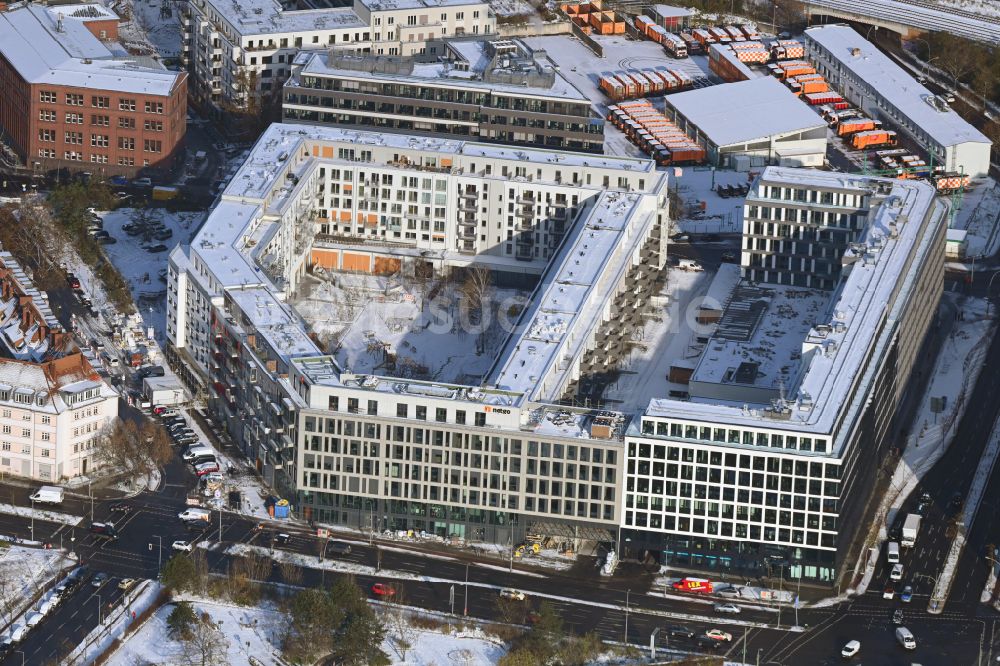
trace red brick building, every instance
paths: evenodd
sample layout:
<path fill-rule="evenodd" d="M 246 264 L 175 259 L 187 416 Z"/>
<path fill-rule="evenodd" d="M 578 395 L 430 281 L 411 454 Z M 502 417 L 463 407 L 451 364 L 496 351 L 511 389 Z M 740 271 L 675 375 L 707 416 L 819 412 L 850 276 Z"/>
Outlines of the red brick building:
<path fill-rule="evenodd" d="M 95 177 L 149 175 L 166 175 L 182 159 L 186 125 L 187 73 L 167 70 L 145 57 L 130 56 L 118 42 L 118 17 L 100 4 L 50 6 L 26 5 L 0 13 L 0 131 L 3 139 L 14 149 L 26 168 L 43 173 L 59 168 L 91 172 Z"/>

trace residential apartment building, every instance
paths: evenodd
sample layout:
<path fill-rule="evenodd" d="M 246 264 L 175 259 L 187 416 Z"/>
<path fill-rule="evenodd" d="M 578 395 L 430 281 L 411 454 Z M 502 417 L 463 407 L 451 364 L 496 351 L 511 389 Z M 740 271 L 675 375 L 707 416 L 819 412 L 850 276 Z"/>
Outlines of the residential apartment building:
<path fill-rule="evenodd" d="M 662 552 L 665 564 L 713 569 L 743 575 L 764 569 L 814 581 L 834 582 L 845 564 L 859 556 L 863 529 L 880 471 L 906 425 L 896 417 L 941 294 L 947 209 L 927 183 L 770 167 L 758 178 L 744 206 L 743 281 L 734 289 L 689 379 L 689 400 L 654 400 L 628 431 L 622 531 L 638 547 Z M 837 271 L 830 270 L 827 248 L 839 254 Z"/>
<path fill-rule="evenodd" d="M 98 4 L 51 6 L 20 4 L 0 13 L 0 80 L 6 93 L 0 97 L 0 130 L 25 167 L 38 172 L 64 168 L 98 174 L 134 176 L 139 173 L 154 175 L 169 172 L 183 156 L 187 101 L 187 74 L 165 70 L 158 62 L 129 55 L 124 46 L 116 42 L 118 16 Z"/>
<path fill-rule="evenodd" d="M 601 153 L 603 149 L 603 120 L 594 114 L 589 100 L 558 72 L 542 51 L 534 51 L 517 40 L 452 40 L 443 44 L 444 54 L 436 58 L 363 55 L 335 51 L 302 53 L 294 62 L 292 78 L 284 85 L 283 116 L 285 122 L 363 127 L 412 134 L 456 136 L 486 142 Z"/>
<path fill-rule="evenodd" d="M 968 174 L 972 177 L 986 176 L 989 172 L 991 141 L 977 129 L 952 110 L 944 98 L 936 95 L 916 81 L 914 77 L 848 25 L 828 25 L 809 28 L 805 32 L 805 44 L 808 57 L 816 64 L 817 70 L 849 101 L 857 106 L 872 118 L 880 120 L 929 153 L 934 166 L 941 166 L 945 171 Z"/>
<path fill-rule="evenodd" d="M 9 253 L 0 251 L 0 474 L 20 476 L 42 481 L 54 482 L 92 472 L 100 463 L 95 457 L 95 439 L 118 414 L 118 395 L 104 383 L 52 314 L 41 293 L 32 285 L 25 272 Z"/>
<path fill-rule="evenodd" d="M 242 2 L 223 0 L 189 0 L 179 13 L 182 30 L 182 60 L 194 78 L 192 93 L 196 102 L 218 114 L 280 99 L 281 86 L 290 75 L 295 56 L 302 50 L 338 49 L 352 52 L 407 56 L 422 53 L 435 54 L 440 52 L 439 40 L 454 36 L 495 33 L 496 22 L 487 2 L 473 0 L 356 0 L 352 8 L 288 10 L 275 0 L 249 0 Z"/>
<path fill-rule="evenodd" d="M 568 537 L 576 527 L 597 530 L 605 541 L 617 526 L 617 498 L 625 417 L 553 405 L 580 372 L 582 358 L 600 345 L 598 325 L 638 306 L 634 294 L 638 274 L 661 267 L 665 257 L 666 177 L 648 160 L 543 151 L 331 128 L 275 124 L 264 134 L 191 245 L 173 250 L 168 271 L 169 353 L 203 381 L 215 414 L 269 481 L 298 497 L 302 509 L 318 520 L 505 540 L 516 523 L 515 540 L 532 524 L 556 525 Z M 342 368 L 306 333 L 306 323 L 289 305 L 309 265 L 370 272 L 382 261 L 409 262 L 408 248 L 434 242 L 430 235 L 388 245 L 380 234 L 360 235 L 350 244 L 323 247 L 329 197 L 365 198 L 369 182 L 421 204 L 442 206 L 442 250 L 413 254 L 417 261 L 430 256 L 439 271 L 478 260 L 506 270 L 533 270 L 541 274 L 537 307 L 527 308 L 495 364 L 493 389 L 353 374 Z M 494 225 L 513 231 L 526 219 L 533 219 L 531 261 L 519 263 Z M 559 241 L 550 253 L 544 217 L 517 215 L 524 207 L 567 210 Z M 462 229 L 468 224 L 490 236 L 463 250 Z M 419 223 L 424 209 L 399 211 L 402 226 Z M 472 223 L 465 221 L 464 202 L 471 202 Z M 368 223 L 351 208 L 348 221 Z M 546 324 L 554 316 L 563 322 L 555 329 Z"/>

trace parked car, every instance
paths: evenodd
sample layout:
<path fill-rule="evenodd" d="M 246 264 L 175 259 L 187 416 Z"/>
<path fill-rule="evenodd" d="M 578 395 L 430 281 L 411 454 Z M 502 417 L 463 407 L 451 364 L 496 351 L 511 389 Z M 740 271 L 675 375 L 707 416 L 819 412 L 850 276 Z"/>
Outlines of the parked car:
<path fill-rule="evenodd" d="M 166 245 L 160 244 L 154 244 L 156 245 L 145 246 L 144 249 L 149 253 L 157 253 L 166 251 L 168 249 Z"/>
<path fill-rule="evenodd" d="M 117 243 L 117 239 L 113 237 L 109 236 L 97 237 L 96 240 L 99 244 L 106 245 L 115 244 Z"/>
<path fill-rule="evenodd" d="M 274 541 L 279 544 L 284 545 L 288 545 L 291 541 L 291 535 L 287 533 L 282 532 L 275 535 L 274 537 Z"/>
<path fill-rule="evenodd" d="M 718 613 L 734 614 L 738 614 L 742 611 L 738 605 L 731 603 L 718 603 L 714 605 L 714 611 Z"/>
<path fill-rule="evenodd" d="M 173 550 L 188 552 L 192 552 L 192 546 L 191 542 L 180 540 L 178 540 L 173 542 L 171 546 Z"/>
<path fill-rule="evenodd" d="M 526 597 L 525 593 L 519 590 L 508 588 L 504 588 L 499 591 L 500 598 L 520 601 L 524 601 Z"/>
<path fill-rule="evenodd" d="M 376 596 L 381 597 L 392 597 L 395 593 L 395 588 L 390 584 L 378 582 L 371 585 L 371 593 Z"/>
<path fill-rule="evenodd" d="M 721 262 L 732 263 L 737 261 L 737 254 L 732 251 L 724 251 L 720 256 Z"/>
<path fill-rule="evenodd" d="M 128 180 L 125 176 L 116 175 L 108 179 L 108 183 L 115 186 L 125 186 L 129 184 Z"/>
<path fill-rule="evenodd" d="M 703 652 L 710 651 L 718 651 L 721 647 L 724 641 L 720 639 L 718 640 L 706 635 L 699 635 L 695 641 L 696 649 Z"/>
<path fill-rule="evenodd" d="M 855 640 L 851 640 L 843 647 L 841 653 L 842 657 L 847 658 L 853 657 L 859 653 L 861 645 L 859 641 Z"/>
<path fill-rule="evenodd" d="M 148 177 L 142 177 L 135 179 L 132 183 L 133 185 L 139 187 L 152 187 L 152 180 Z"/>
<path fill-rule="evenodd" d="M 689 234 L 685 233 L 677 233 L 670 236 L 670 241 L 677 243 L 686 243 L 690 242 L 691 238 Z"/>
<path fill-rule="evenodd" d="M 208 462 L 197 465 L 195 468 L 196 475 L 200 477 L 213 472 L 218 472 L 220 468 L 217 463 L 213 462 Z"/>
<path fill-rule="evenodd" d="M 738 587 L 734 586 L 723 588 L 714 590 L 716 594 L 726 597 L 735 598 L 740 596 L 740 591 Z"/>
<path fill-rule="evenodd" d="M 170 239 L 172 236 L 172 229 L 164 229 L 154 233 L 152 237 L 156 240 L 164 241 Z"/>

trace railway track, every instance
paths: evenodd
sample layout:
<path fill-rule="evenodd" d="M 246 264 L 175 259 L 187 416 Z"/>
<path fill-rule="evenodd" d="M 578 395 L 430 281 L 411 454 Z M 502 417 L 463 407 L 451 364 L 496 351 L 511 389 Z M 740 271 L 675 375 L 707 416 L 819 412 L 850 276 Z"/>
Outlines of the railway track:
<path fill-rule="evenodd" d="M 944 5 L 928 0 L 897 0 L 900 2 L 911 5 L 923 7 L 934 10 L 956 15 L 975 20 L 980 20 L 995 24 L 1000 25 L 1000 18 L 985 15 L 960 9 L 950 5 Z"/>

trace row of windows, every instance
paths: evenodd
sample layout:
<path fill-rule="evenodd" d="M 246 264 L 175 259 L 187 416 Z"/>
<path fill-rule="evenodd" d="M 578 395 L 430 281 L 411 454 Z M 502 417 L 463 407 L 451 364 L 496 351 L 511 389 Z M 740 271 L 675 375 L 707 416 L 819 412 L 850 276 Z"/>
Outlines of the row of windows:
<path fill-rule="evenodd" d="M 826 523 L 826 517 L 833 519 L 840 509 L 839 500 L 832 498 L 806 497 L 800 494 L 767 492 L 757 490 L 722 488 L 681 483 L 654 484 L 642 491 L 653 493 L 649 495 L 634 494 L 633 480 L 629 478 L 626 488 L 626 506 L 659 511 L 690 513 L 692 503 L 699 514 L 706 510 L 711 517 L 720 515 L 732 518 L 735 506 L 738 517 L 740 511 L 759 510 L 763 507 L 816 514 L 824 513 L 824 529 L 834 529 L 834 522 Z"/>
<path fill-rule="evenodd" d="M 648 420 L 644 419 L 642 423 L 642 434 L 648 436 L 658 436 L 698 442 L 711 442 L 786 449 L 793 449 L 798 451 L 824 453 L 828 452 L 828 439 L 784 434 L 759 432 L 670 422 Z"/>
<path fill-rule="evenodd" d="M 752 523 L 837 532 L 837 516 L 820 516 L 814 514 L 740 505 L 736 506 L 700 501 L 684 500 L 680 502 L 666 502 L 664 506 L 653 506 L 651 511 L 647 502 L 631 502 L 632 497 L 626 496 L 626 510 L 637 509 L 636 514 L 665 517 L 671 514 L 682 516 L 689 515 L 696 517 L 717 518 Z"/>
<path fill-rule="evenodd" d="M 51 424 L 51 416 L 47 414 L 40 415 L 40 423 L 44 425 Z M 9 419 L 12 418 L 12 410 L 8 409 L 2 409 L 0 412 L 0 417 Z M 21 420 L 26 421 L 31 421 L 33 412 L 26 411 L 21 413 Z M 17 402 L 24 402 L 21 400 L 14 400 Z"/>
<path fill-rule="evenodd" d="M 13 427 L 7 424 L 0 426 L 0 432 L 5 435 L 13 435 L 14 431 Z M 30 438 L 32 433 L 31 428 L 20 428 L 20 436 L 26 438 Z M 42 432 L 40 436 L 41 441 L 50 441 L 51 437 L 51 433 L 47 432 Z"/>
<path fill-rule="evenodd" d="M 66 93 L 64 99 L 66 104 L 72 106 L 84 106 L 84 95 L 79 93 Z M 144 106 L 145 113 L 164 114 L 164 102 L 145 101 Z M 91 96 L 91 106 L 95 108 L 109 109 L 111 104 L 110 98 L 106 96 Z M 118 98 L 118 109 L 122 111 L 135 111 L 137 103 L 134 98 Z M 53 91 L 41 90 L 39 94 L 39 102 L 44 103 L 58 103 L 58 94 Z"/>
<path fill-rule="evenodd" d="M 629 469 L 631 474 L 636 472 L 635 466 L 638 465 L 638 474 L 649 474 L 651 470 L 654 476 L 663 476 L 664 465 L 655 461 L 674 461 L 704 465 L 711 465 L 715 468 L 741 469 L 804 477 L 835 479 L 840 479 L 840 466 L 833 463 L 824 463 L 817 461 L 797 460 L 772 456 L 763 456 L 715 450 L 695 449 L 665 444 L 656 444 L 629 442 Z M 648 461 L 654 461 L 652 468 Z"/>
<path fill-rule="evenodd" d="M 163 153 L 163 144 L 162 140 L 143 139 L 143 152 L 154 153 Z M 83 145 L 85 137 L 83 132 L 67 131 L 64 135 L 64 143 L 72 145 Z M 108 135 L 90 134 L 90 143 L 91 147 L 110 147 L 110 139 Z M 121 150 L 136 150 L 136 138 L 118 136 L 117 148 Z M 39 140 L 46 142 L 55 142 L 57 138 L 56 130 L 42 129 L 39 132 Z"/>
<path fill-rule="evenodd" d="M 750 525 L 698 518 L 649 515 L 640 512 L 626 511 L 625 522 L 627 526 L 646 529 L 660 529 L 666 531 L 699 534 L 728 538 L 747 539 L 751 541 L 797 544 L 834 548 L 836 535 L 827 533 L 819 534 L 802 530 L 795 530 L 785 527 Z"/>

